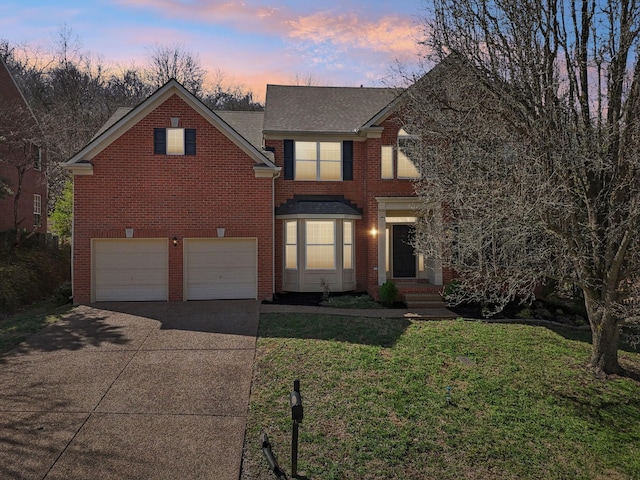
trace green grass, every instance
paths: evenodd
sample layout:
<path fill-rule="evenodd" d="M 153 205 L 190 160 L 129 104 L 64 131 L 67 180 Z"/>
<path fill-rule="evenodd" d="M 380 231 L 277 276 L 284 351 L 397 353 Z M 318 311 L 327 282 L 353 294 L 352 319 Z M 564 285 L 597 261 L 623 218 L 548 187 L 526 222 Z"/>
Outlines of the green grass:
<path fill-rule="evenodd" d="M 4 317 L 0 317 L 0 354 L 4 353 L 12 349 L 32 335 L 48 325 L 57 321 L 61 316 L 72 308 L 71 304 L 60 306 L 51 301 L 44 301 L 33 305 L 19 312 Z"/>
<path fill-rule="evenodd" d="M 290 438 L 291 426 L 288 396 L 294 379 L 300 378 L 305 416 L 300 432 L 299 472 L 309 479 L 640 479 L 640 384 L 629 379 L 597 380 L 584 366 L 589 357 L 590 345 L 542 327 L 458 321 L 411 321 L 404 319 L 371 319 L 322 315 L 263 314 L 261 318 L 243 467 L 243 479 L 272 479 L 260 450 L 259 436 L 262 431 L 268 433 L 281 466 L 290 473 Z M 639 353 L 620 352 L 621 360 L 626 366 L 640 367 Z"/>

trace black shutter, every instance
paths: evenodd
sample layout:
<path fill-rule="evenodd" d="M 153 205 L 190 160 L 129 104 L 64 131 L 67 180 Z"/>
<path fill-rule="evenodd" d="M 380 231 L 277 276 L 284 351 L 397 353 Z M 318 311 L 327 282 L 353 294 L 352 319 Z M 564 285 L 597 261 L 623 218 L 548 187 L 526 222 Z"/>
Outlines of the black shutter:
<path fill-rule="evenodd" d="M 162 155 L 166 154 L 166 129 L 162 128 L 154 128 L 154 154 L 162 154 Z"/>
<path fill-rule="evenodd" d="M 288 180 L 294 180 L 294 140 L 284 140 L 284 178 Z"/>
<path fill-rule="evenodd" d="M 353 141 L 344 141 L 342 147 L 343 159 L 342 157 L 343 166 L 343 180 L 353 180 Z"/>
<path fill-rule="evenodd" d="M 196 129 L 185 129 L 185 155 L 196 155 Z"/>

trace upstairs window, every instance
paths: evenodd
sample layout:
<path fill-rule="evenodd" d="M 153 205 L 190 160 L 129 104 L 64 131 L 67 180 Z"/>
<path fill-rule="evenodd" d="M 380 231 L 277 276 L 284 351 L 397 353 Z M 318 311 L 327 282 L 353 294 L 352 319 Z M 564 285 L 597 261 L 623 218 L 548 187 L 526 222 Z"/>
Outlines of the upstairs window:
<path fill-rule="evenodd" d="M 412 158 L 416 158 L 419 149 L 420 139 L 419 135 L 410 135 L 403 127 L 398 133 L 397 164 L 397 178 L 402 179 L 416 179 L 420 177 L 420 173 Z"/>
<path fill-rule="evenodd" d="M 393 146 L 389 145 L 383 145 L 381 148 L 381 179 L 394 179 L 393 156 Z"/>
<path fill-rule="evenodd" d="M 36 228 L 41 226 L 41 216 L 42 208 L 41 195 L 37 194 L 34 194 L 33 199 L 34 226 Z"/>
<path fill-rule="evenodd" d="M 342 181 L 342 165 L 341 142 L 311 142 L 297 141 L 295 144 L 295 180 Z"/>
<path fill-rule="evenodd" d="M 398 133 L 397 146 L 389 145 L 383 145 L 381 148 L 381 179 L 417 179 L 421 176 L 417 165 L 412 159 L 417 158 L 420 153 L 420 137 L 417 135 L 410 135 L 403 127 Z"/>
<path fill-rule="evenodd" d="M 284 176 L 285 180 L 308 181 L 346 181 L 353 180 L 353 141 L 318 142 L 312 141 L 304 141 L 284 140 Z"/>
<path fill-rule="evenodd" d="M 154 128 L 154 154 L 167 155 L 196 155 L 196 129 L 174 128 Z"/>
<path fill-rule="evenodd" d="M 41 171 L 42 169 L 42 151 L 40 147 L 36 146 L 34 146 L 33 168 L 37 171 Z"/>

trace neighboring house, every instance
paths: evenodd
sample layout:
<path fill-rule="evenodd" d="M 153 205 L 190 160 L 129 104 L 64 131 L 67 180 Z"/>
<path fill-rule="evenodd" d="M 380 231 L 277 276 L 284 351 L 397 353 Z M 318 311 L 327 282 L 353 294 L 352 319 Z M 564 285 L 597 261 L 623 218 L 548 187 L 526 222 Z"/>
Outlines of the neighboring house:
<path fill-rule="evenodd" d="M 23 95 L 4 62 L 0 57 L 0 232 L 18 229 L 29 233 L 34 231 L 43 233 L 47 231 L 47 185 L 45 171 L 45 150 L 38 145 L 41 136 L 37 121 Z"/>
<path fill-rule="evenodd" d="M 416 140 L 404 131 L 396 111 L 400 107 L 395 89 L 285 86 L 268 85 L 265 112 L 213 112 L 173 79 L 136 108 L 119 110 L 91 142 L 66 164 L 74 175 L 73 273 L 74 299 L 80 303 L 121 300 L 268 299 L 281 291 L 314 292 L 368 291 L 376 297 L 379 286 L 390 278 L 402 283 L 406 291 L 437 291 L 448 278 L 432 260 L 415 255 L 410 242 L 416 198 L 412 181 L 420 174 L 403 152 L 403 143 Z"/>

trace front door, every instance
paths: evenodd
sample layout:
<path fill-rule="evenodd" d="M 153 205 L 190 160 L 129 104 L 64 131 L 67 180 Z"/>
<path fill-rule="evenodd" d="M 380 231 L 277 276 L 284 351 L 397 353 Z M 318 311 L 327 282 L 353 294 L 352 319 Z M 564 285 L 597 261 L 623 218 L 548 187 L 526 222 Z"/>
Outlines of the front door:
<path fill-rule="evenodd" d="M 392 274 L 394 278 L 416 278 L 416 260 L 412 243 L 414 228 L 410 225 L 393 225 L 393 237 L 392 250 L 393 270 Z"/>

